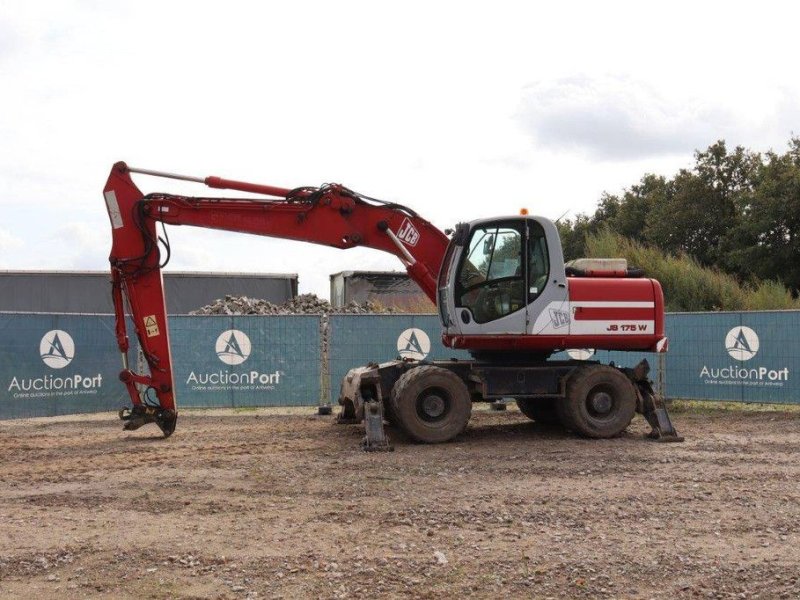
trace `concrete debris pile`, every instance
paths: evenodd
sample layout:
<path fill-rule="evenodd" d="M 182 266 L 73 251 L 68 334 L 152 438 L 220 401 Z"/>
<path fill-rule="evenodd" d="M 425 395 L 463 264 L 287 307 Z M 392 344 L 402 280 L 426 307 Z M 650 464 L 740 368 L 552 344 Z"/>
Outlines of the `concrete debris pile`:
<path fill-rule="evenodd" d="M 331 305 L 329 301 L 322 299 L 313 294 L 301 294 L 282 304 L 275 304 L 265 300 L 242 296 L 226 295 L 224 299 L 216 299 L 213 303 L 190 312 L 193 315 L 281 315 L 304 314 L 357 314 L 380 313 L 387 314 L 396 312 L 395 308 L 387 308 L 377 303 L 370 301 L 359 303 L 352 302 L 345 306 L 336 308 Z"/>

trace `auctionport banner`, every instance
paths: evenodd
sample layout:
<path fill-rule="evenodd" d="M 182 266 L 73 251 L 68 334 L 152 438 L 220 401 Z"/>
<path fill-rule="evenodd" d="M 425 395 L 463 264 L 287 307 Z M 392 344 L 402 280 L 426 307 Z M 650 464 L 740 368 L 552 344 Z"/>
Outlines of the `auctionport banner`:
<path fill-rule="evenodd" d="M 125 390 L 117 379 L 121 368 L 121 358 L 116 346 L 113 317 L 90 315 L 0 314 L 0 418 L 47 416 L 113 410 L 127 404 Z"/>
<path fill-rule="evenodd" d="M 173 356 L 174 375 L 178 407 L 226 407 L 311 405 L 319 403 L 321 380 L 320 318 L 315 315 L 287 315 L 274 317 L 254 316 L 175 316 L 170 318 L 169 325 Z"/>
<path fill-rule="evenodd" d="M 667 314 L 667 333 L 670 339 L 670 348 L 666 358 L 666 389 L 669 397 L 752 402 L 785 403 L 800 403 L 800 311 L 771 311 L 765 312 Z"/>

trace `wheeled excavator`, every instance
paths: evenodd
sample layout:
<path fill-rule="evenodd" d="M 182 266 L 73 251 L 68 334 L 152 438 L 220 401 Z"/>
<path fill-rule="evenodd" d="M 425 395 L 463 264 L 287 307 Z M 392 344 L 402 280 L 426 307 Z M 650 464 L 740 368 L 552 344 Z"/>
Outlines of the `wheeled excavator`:
<path fill-rule="evenodd" d="M 397 360 L 353 368 L 341 382 L 339 423 L 366 423 L 365 449 L 388 449 L 383 422 L 395 424 L 417 442 L 436 443 L 451 440 L 466 428 L 474 402 L 514 398 L 524 415 L 539 422 L 556 422 L 581 435 L 597 439 L 617 436 L 628 426 L 637 410 L 650 422 L 652 439 L 680 442 L 661 397 L 653 391 L 646 360 L 629 369 L 587 360 L 550 360 L 551 355 L 568 347 L 665 353 L 669 344 L 664 331 L 664 299 L 660 284 L 619 261 L 586 261 L 565 265 L 556 224 L 546 218 L 521 214 L 460 223 L 446 234 L 406 206 L 365 196 L 337 183 L 291 189 L 211 177 L 199 178 L 130 167 L 121 161 L 112 168 L 103 192 L 113 233 L 110 260 L 117 341 L 124 365 L 120 375 L 133 405 L 120 411 L 126 431 L 154 422 L 167 437 L 174 432 L 178 417 L 162 276 L 170 251 L 165 225 L 188 225 L 310 242 L 343 249 L 367 247 L 397 255 L 410 277 L 438 307 L 444 346 L 470 351 L 471 359 L 439 361 Z M 165 193 L 143 194 L 132 180 L 132 173 L 196 182 L 211 188 L 250 193 L 248 197 L 189 196 Z M 149 373 L 136 373 L 129 364 L 128 312 Z"/>

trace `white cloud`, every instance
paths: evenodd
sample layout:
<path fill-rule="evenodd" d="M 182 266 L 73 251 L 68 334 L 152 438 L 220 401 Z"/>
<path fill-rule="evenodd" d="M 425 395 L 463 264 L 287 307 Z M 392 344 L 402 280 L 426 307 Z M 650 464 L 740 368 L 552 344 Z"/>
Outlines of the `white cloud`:
<path fill-rule="evenodd" d="M 720 98 L 700 98 L 666 89 L 658 89 L 646 82 L 629 77 L 597 76 L 578 76 L 535 83 L 527 88 L 518 117 L 523 127 L 541 147 L 565 151 L 578 151 L 600 160 L 628 160 L 663 155 L 688 154 L 697 149 L 704 149 L 719 139 L 751 145 L 761 142 L 775 144 L 777 135 L 784 141 L 788 139 L 797 111 L 798 97 L 788 90 L 774 90 L 770 97 L 760 97 L 760 110 L 752 112 L 749 104 L 726 101 Z"/>

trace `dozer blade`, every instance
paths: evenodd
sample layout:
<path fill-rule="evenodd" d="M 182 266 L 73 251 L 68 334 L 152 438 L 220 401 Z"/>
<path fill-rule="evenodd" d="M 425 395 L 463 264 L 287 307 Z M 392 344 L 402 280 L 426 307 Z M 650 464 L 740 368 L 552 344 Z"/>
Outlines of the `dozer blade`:
<path fill-rule="evenodd" d="M 175 431 L 177 420 L 177 412 L 173 410 L 166 410 L 155 407 L 151 407 L 139 405 L 130 409 L 126 407 L 119 410 L 119 418 L 124 421 L 123 430 L 130 431 L 135 430 L 149 423 L 155 423 L 161 430 L 166 439 Z"/>

